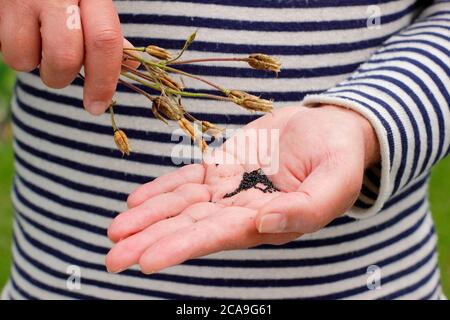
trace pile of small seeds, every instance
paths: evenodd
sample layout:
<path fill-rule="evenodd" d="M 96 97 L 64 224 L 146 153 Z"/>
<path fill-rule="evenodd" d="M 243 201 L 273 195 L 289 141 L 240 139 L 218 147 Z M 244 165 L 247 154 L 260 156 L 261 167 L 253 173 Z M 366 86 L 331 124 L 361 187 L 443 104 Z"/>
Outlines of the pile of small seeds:
<path fill-rule="evenodd" d="M 261 168 L 250 172 L 245 172 L 238 188 L 232 192 L 225 195 L 224 198 L 228 198 L 233 196 L 243 191 L 253 188 L 260 190 L 265 193 L 270 193 L 279 191 L 264 173 Z M 265 188 L 259 187 L 258 184 L 265 186 Z"/>

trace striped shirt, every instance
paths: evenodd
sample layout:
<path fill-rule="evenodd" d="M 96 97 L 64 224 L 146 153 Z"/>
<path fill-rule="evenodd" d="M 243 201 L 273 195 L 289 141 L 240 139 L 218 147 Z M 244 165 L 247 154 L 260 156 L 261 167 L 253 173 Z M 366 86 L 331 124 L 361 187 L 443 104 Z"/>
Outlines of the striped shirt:
<path fill-rule="evenodd" d="M 437 264 L 436 238 L 427 198 L 428 179 L 431 167 L 449 152 L 450 144 L 450 1 L 429 3 L 413 0 L 392 1 L 388 0 L 180 0 L 176 1 L 115 1 L 125 37 L 139 47 L 150 43 L 177 51 L 192 31 L 199 29 L 198 39 L 189 50 L 188 57 L 233 56 L 262 52 L 280 57 L 284 68 L 277 79 L 270 75 L 227 63 L 190 66 L 185 69 L 232 88 L 238 88 L 276 100 L 276 107 L 302 103 L 308 106 L 324 103 L 343 105 L 364 115 L 375 128 L 381 147 L 381 165 L 367 170 L 359 199 L 350 211 L 321 230 L 280 246 L 265 245 L 250 249 L 223 252 L 192 260 L 148 276 L 133 268 L 119 274 L 110 274 L 105 271 L 104 258 L 111 245 L 105 233 L 113 218 L 126 208 L 126 196 L 137 186 L 173 169 L 171 133 L 173 129 L 151 117 L 149 101 L 123 87 L 118 87 L 116 119 L 133 141 L 134 153 L 123 159 L 113 145 L 108 116 L 92 117 L 82 109 L 82 83 L 78 80 L 64 90 L 47 89 L 41 82 L 36 72 L 19 74 L 13 104 L 14 143 L 16 173 L 12 195 L 15 210 L 13 260 L 10 280 L 2 293 L 5 299 L 191 299 L 195 298 L 354 299 L 436 299 L 442 297 Z M 243 110 L 212 101 L 186 99 L 186 103 L 195 116 L 229 128 L 239 127 L 258 117 Z M 73 270 L 81 276 L 80 288 L 68 285 Z M 193 83 L 192 90 L 206 90 L 202 85 Z"/>

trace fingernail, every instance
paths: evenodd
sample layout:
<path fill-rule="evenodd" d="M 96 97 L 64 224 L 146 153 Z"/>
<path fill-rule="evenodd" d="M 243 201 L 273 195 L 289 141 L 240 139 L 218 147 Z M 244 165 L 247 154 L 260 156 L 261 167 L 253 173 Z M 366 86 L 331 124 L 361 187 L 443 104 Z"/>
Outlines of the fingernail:
<path fill-rule="evenodd" d="M 86 108 L 88 112 L 92 114 L 97 116 L 103 114 L 109 104 L 109 103 L 101 101 L 96 101 L 89 103 Z"/>
<path fill-rule="evenodd" d="M 259 233 L 281 233 L 285 231 L 287 224 L 287 220 L 285 215 L 276 213 L 272 213 L 274 214 L 267 214 L 263 216 L 260 220 L 260 223 L 258 229 Z"/>
<path fill-rule="evenodd" d="M 143 271 L 141 270 L 142 273 L 146 275 L 150 275 L 156 272 L 157 271 L 151 270 L 147 271 Z"/>
<path fill-rule="evenodd" d="M 123 41 L 123 47 L 126 48 L 134 48 L 134 47 L 131 42 L 124 38 Z"/>

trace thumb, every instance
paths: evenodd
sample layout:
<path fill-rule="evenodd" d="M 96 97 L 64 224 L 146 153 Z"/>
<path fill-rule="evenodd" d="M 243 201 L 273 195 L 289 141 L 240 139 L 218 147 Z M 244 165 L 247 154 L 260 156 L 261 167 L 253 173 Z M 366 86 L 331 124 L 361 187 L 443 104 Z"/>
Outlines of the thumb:
<path fill-rule="evenodd" d="M 137 69 L 140 65 L 141 64 L 137 61 L 136 61 L 129 59 L 125 54 L 123 58 L 123 63 L 128 66 L 132 68 Z M 129 41 L 125 38 L 123 40 L 123 48 L 125 49 L 134 48 L 134 45 Z M 130 50 L 125 52 L 133 56 L 139 57 L 141 56 L 139 52 Z"/>
<path fill-rule="evenodd" d="M 284 193 L 273 199 L 260 209 L 255 220 L 256 226 L 260 233 L 284 233 L 288 232 L 307 233 L 315 232 L 349 209 L 357 199 L 361 188 L 364 169 L 363 161 L 348 161 L 351 159 L 347 159 L 338 163 L 328 163 L 319 165 L 306 179 L 295 192 Z"/>

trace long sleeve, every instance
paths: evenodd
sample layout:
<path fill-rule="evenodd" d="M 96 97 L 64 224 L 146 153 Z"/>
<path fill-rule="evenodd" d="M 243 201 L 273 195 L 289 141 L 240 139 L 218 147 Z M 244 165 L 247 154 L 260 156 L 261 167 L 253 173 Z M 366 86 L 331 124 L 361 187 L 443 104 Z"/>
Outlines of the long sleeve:
<path fill-rule="evenodd" d="M 321 94 L 306 96 L 303 102 L 305 106 L 315 106 L 321 104 L 330 104 L 339 105 L 357 111 L 368 119 L 374 128 L 379 140 L 381 151 L 381 163 L 379 167 L 369 168 L 366 172 L 360 197 L 348 215 L 355 218 L 363 218 L 372 216 L 381 210 L 390 198 L 419 180 L 426 179 L 433 165 L 448 154 L 450 150 L 450 11 L 450 1 L 436 1 L 424 11 L 412 25 L 387 40 L 383 46 L 347 80 Z"/>

